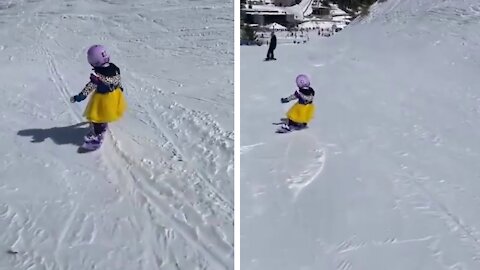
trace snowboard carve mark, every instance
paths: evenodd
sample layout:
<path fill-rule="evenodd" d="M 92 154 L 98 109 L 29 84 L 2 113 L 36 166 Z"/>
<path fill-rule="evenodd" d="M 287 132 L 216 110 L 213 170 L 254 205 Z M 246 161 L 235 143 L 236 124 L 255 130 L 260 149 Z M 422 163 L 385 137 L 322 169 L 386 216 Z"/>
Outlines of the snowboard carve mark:
<path fill-rule="evenodd" d="M 317 149 L 314 151 L 315 153 L 314 161 L 307 165 L 303 171 L 299 174 L 295 176 L 291 177 L 287 179 L 288 184 L 288 188 L 292 190 L 294 194 L 294 198 L 297 198 L 300 193 L 309 185 L 322 173 L 324 166 L 326 158 L 326 154 L 324 149 Z"/>
<path fill-rule="evenodd" d="M 308 138 L 303 138 L 289 141 L 285 149 L 282 167 L 286 169 L 287 175 L 286 182 L 288 189 L 293 192 L 293 199 L 296 200 L 301 192 L 308 186 L 316 180 L 323 171 L 326 158 L 326 149 L 320 141 L 316 137 L 306 133 L 302 134 L 298 134 L 302 137 L 307 136 Z M 298 156 L 306 157 L 301 159 L 297 159 Z M 307 160 L 307 162 L 303 162 L 302 160 Z"/>
<path fill-rule="evenodd" d="M 240 149 L 240 153 L 241 155 L 251 151 L 252 150 L 258 147 L 259 146 L 266 144 L 262 142 L 261 142 L 259 143 L 258 143 L 250 145 L 241 146 Z"/>

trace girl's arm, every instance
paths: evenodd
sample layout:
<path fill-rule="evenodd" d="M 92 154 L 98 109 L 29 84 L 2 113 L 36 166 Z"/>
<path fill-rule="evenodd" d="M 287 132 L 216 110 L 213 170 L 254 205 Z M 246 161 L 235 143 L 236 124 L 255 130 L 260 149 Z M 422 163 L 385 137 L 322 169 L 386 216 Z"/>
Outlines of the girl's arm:
<path fill-rule="evenodd" d="M 297 96 L 297 92 L 295 92 L 295 93 L 285 98 L 282 98 L 281 101 L 282 103 L 286 103 L 290 102 L 290 101 L 298 98 Z"/>
<path fill-rule="evenodd" d="M 80 93 L 70 98 L 70 100 L 72 103 L 76 102 L 80 102 L 84 100 L 88 95 L 96 89 L 97 85 L 90 81 L 86 85 Z"/>

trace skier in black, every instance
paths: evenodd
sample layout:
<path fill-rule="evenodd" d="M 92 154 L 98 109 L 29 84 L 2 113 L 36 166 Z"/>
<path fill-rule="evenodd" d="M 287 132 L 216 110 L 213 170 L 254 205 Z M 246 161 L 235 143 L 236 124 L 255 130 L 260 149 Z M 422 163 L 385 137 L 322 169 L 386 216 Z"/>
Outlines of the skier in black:
<path fill-rule="evenodd" d="M 265 60 L 276 60 L 276 58 L 274 58 L 274 51 L 276 47 L 277 41 L 274 31 L 272 31 L 271 36 L 269 47 L 267 54 L 267 56 Z"/>

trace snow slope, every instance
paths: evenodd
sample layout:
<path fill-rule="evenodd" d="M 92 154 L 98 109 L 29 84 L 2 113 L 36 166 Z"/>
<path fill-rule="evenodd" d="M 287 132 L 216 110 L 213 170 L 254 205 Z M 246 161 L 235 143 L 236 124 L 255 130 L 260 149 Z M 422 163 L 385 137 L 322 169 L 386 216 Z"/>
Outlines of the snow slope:
<path fill-rule="evenodd" d="M 65 269 L 233 269 L 233 2 L 212 0 L 194 1 L 111 0 L 93 1 L 26 0 L 22 1 L 0 1 L 0 73 L 2 77 L 0 108 L 0 269 L 16 270 Z M 79 154 L 77 150 L 87 129 L 82 114 L 87 102 L 72 104 L 67 99 L 79 92 L 87 82 L 91 69 L 86 61 L 86 49 L 97 42 L 109 47 L 112 61 L 120 67 L 129 108 L 125 118 L 111 125 L 105 144 L 98 152 Z"/>
<path fill-rule="evenodd" d="M 282 269 L 401 270 L 480 269 L 480 167 L 480 91 L 480 31 L 480 3 L 475 0 L 389 0 L 373 7 L 369 17 L 358 21 L 330 39 L 312 40 L 307 44 L 279 46 L 275 52 L 278 61 L 263 62 L 267 47 L 242 47 L 241 54 L 241 269 L 256 270 Z M 293 93 L 295 76 L 300 73 L 310 74 L 316 93 L 316 116 L 308 130 L 287 134 L 274 134 L 275 125 L 293 103 L 282 105 L 279 99 Z"/>

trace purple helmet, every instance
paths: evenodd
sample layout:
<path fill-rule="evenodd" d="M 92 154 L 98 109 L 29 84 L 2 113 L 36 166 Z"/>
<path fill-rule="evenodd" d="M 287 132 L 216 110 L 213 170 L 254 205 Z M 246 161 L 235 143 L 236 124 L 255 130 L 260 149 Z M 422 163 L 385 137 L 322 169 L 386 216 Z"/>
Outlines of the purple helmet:
<path fill-rule="evenodd" d="M 109 63 L 110 59 L 110 57 L 107 52 L 104 46 L 100 45 L 94 45 L 89 48 L 87 54 L 88 63 L 94 67 L 99 67 Z"/>
<path fill-rule="evenodd" d="M 310 86 L 310 82 L 308 77 L 306 75 L 302 74 L 301 74 L 296 77 L 296 83 L 299 88 L 303 88 L 308 87 Z"/>

